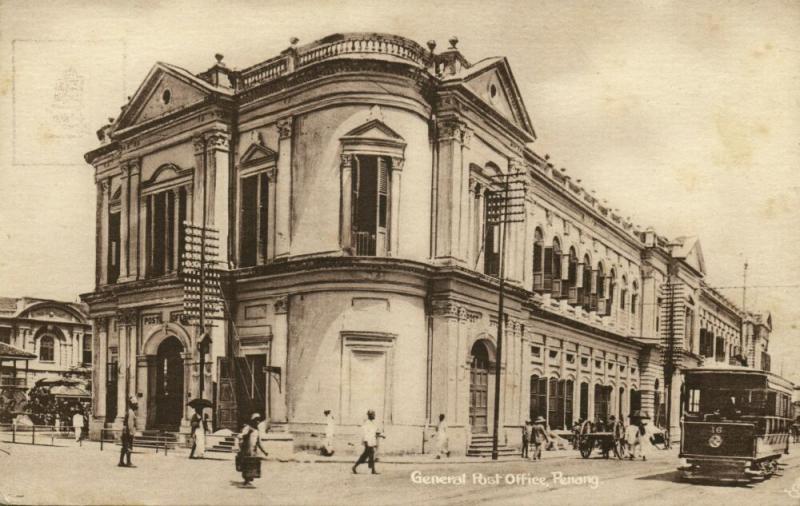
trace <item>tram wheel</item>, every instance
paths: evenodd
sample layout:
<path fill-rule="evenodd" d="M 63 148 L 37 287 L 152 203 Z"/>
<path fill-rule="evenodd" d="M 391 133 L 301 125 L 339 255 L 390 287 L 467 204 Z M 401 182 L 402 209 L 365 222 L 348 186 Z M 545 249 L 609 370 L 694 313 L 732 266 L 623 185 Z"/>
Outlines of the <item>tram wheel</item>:
<path fill-rule="evenodd" d="M 580 451 L 580 453 L 583 459 L 589 458 L 592 452 L 593 446 L 592 442 L 588 441 L 586 441 L 581 444 Z"/>

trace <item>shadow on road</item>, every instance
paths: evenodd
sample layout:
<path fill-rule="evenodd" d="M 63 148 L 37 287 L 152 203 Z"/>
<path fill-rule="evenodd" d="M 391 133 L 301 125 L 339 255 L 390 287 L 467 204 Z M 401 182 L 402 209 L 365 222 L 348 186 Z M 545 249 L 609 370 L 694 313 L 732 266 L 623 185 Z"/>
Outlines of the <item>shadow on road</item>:
<path fill-rule="evenodd" d="M 642 476 L 635 479 L 639 480 L 654 481 L 661 481 L 677 483 L 691 484 L 699 486 L 730 487 L 753 488 L 752 483 L 714 481 L 712 480 L 684 480 L 680 478 L 680 474 L 678 470 L 646 476 Z"/>

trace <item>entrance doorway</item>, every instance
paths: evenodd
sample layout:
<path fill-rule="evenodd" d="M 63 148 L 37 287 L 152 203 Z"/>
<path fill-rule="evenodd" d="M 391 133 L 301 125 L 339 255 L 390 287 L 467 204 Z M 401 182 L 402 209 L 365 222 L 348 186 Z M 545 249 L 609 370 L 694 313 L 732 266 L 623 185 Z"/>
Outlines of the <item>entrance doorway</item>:
<path fill-rule="evenodd" d="M 469 414 L 471 427 L 473 433 L 488 433 L 488 377 L 490 364 L 488 351 L 485 344 L 478 340 L 473 346 L 471 352 L 470 385 L 470 410 Z"/>
<path fill-rule="evenodd" d="M 170 336 L 160 344 L 157 351 L 156 372 L 155 426 L 166 430 L 177 431 L 181 422 L 184 404 L 183 392 L 184 388 L 184 375 L 182 354 L 184 350 L 180 341 L 175 336 Z"/>

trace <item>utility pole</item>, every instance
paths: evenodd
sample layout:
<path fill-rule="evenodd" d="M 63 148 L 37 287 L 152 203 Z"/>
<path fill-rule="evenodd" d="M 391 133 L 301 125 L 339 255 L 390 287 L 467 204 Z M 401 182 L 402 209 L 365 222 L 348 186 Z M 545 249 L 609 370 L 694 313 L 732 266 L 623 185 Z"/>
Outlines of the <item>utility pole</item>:
<path fill-rule="evenodd" d="M 500 237 L 498 277 L 499 277 L 497 346 L 495 361 L 495 372 L 492 453 L 492 460 L 498 460 L 498 450 L 499 428 L 501 404 L 500 400 L 501 392 L 502 353 L 505 318 L 504 310 L 505 286 L 505 258 L 507 227 L 508 223 L 524 222 L 525 216 L 525 172 L 510 172 L 499 174 L 492 179 L 498 189 L 489 192 L 487 200 L 487 226 L 500 225 L 502 229 Z"/>
<path fill-rule="evenodd" d="M 743 283 L 742 290 L 743 288 L 742 298 L 742 309 L 746 314 L 746 295 L 747 281 L 747 277 L 748 263 L 746 258 L 745 260 L 743 274 Z"/>

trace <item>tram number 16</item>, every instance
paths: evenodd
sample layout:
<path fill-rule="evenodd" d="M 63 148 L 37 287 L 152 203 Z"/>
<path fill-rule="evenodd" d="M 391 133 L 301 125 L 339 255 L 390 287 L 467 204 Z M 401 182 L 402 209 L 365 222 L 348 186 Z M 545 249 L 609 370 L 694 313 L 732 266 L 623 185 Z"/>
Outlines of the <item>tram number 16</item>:
<path fill-rule="evenodd" d="M 723 431 L 723 427 L 721 426 L 712 426 L 711 429 L 712 434 L 721 434 Z"/>

